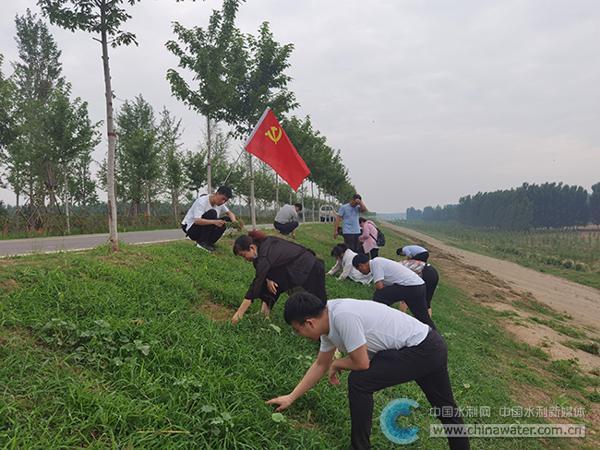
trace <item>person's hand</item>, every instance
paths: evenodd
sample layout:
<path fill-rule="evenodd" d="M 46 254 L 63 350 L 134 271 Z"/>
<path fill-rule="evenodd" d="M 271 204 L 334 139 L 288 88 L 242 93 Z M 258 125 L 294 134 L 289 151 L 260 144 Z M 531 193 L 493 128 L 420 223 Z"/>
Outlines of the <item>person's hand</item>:
<path fill-rule="evenodd" d="M 227 223 L 224 220 L 218 219 L 214 221 L 214 225 L 218 226 L 216 227 L 221 227 L 225 225 Z"/>
<path fill-rule="evenodd" d="M 330 384 L 334 385 L 338 385 L 340 384 L 339 377 L 340 372 L 341 374 L 341 369 L 338 368 L 335 360 L 330 366 L 329 368 L 328 377 Z"/>
<path fill-rule="evenodd" d="M 274 398 L 265 402 L 270 405 L 277 405 L 276 411 L 278 412 L 286 409 L 290 406 L 292 405 L 293 401 L 294 401 L 290 394 L 286 395 L 285 395 Z"/>
<path fill-rule="evenodd" d="M 271 294 L 276 295 L 277 291 L 278 285 L 277 283 L 271 280 L 267 279 L 266 281 L 267 287 L 267 289 Z"/>
<path fill-rule="evenodd" d="M 243 318 L 244 314 L 236 311 L 231 320 L 231 322 L 234 326 L 235 325 Z"/>

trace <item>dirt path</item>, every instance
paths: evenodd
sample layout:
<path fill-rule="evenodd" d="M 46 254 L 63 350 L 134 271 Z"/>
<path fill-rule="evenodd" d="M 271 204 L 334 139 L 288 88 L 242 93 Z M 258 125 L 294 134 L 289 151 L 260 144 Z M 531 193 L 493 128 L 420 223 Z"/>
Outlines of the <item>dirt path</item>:
<path fill-rule="evenodd" d="M 512 262 L 502 260 L 453 247 L 420 232 L 388 223 L 388 227 L 426 243 L 428 247 L 432 247 L 459 258 L 462 262 L 489 272 L 515 289 L 529 293 L 538 301 L 547 305 L 556 311 L 562 312 L 572 317 L 574 321 L 587 327 L 596 328 L 600 326 L 600 291 L 593 288 L 581 285 L 561 278 L 535 271 Z"/>

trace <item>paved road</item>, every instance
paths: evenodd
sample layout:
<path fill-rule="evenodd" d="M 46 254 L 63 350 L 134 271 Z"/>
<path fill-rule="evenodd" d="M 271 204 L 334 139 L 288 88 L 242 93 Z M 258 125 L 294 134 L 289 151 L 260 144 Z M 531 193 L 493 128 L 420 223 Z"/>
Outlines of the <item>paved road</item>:
<path fill-rule="evenodd" d="M 81 235 L 54 237 L 20 239 L 12 240 L 0 240 L 0 257 L 18 256 L 36 253 L 51 253 L 65 251 L 73 251 L 93 248 L 108 242 L 108 234 L 90 234 L 86 235 Z M 119 233 L 119 240 L 129 244 L 140 244 L 165 242 L 186 239 L 180 228 L 178 229 L 158 230 L 127 232 Z M 272 224 L 257 224 L 258 228 L 268 229 L 272 228 Z"/>
<path fill-rule="evenodd" d="M 466 263 L 488 271 L 498 278 L 523 291 L 531 292 L 537 300 L 546 304 L 558 311 L 565 312 L 579 322 L 595 328 L 600 325 L 600 290 L 521 266 L 515 263 L 456 248 L 446 244 L 439 240 L 417 231 L 392 224 L 385 223 L 391 228 L 413 238 L 424 242 L 445 252 L 458 257 Z"/>

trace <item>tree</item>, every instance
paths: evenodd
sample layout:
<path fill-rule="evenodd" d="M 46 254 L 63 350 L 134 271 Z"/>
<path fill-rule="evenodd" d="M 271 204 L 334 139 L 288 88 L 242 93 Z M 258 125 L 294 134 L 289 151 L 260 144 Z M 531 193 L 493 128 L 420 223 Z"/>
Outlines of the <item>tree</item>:
<path fill-rule="evenodd" d="M 600 182 L 595 184 L 591 187 L 592 193 L 589 198 L 589 208 L 591 222 L 595 224 L 600 225 Z"/>
<path fill-rule="evenodd" d="M 14 85 L 10 79 L 5 79 L 2 72 L 3 56 L 4 55 L 0 54 L 0 163 L 2 163 L 4 152 L 4 150 L 14 138 L 14 125 L 13 121 L 14 107 L 13 98 L 15 93 L 14 90 Z"/>
<path fill-rule="evenodd" d="M 49 18 L 52 23 L 71 31 L 79 30 L 94 34 L 100 38 L 93 38 L 101 44 L 105 87 L 106 109 L 106 122 L 108 142 L 107 167 L 108 212 L 109 224 L 109 238 L 112 250 L 118 251 L 117 218 L 115 187 L 115 159 L 116 137 L 113 116 L 113 93 L 110 72 L 108 48 L 109 44 L 113 47 L 124 45 L 137 44 L 133 33 L 121 30 L 121 26 L 131 17 L 125 9 L 126 4 L 133 5 L 141 0 L 38 0 L 38 4 Z"/>
<path fill-rule="evenodd" d="M 29 228 L 44 226 L 43 212 L 47 187 L 43 162 L 46 156 L 48 141 L 46 122 L 52 112 L 49 103 L 53 98 L 55 90 L 64 88 L 65 82 L 62 76 L 62 66 L 59 59 L 61 54 L 46 24 L 29 10 L 22 16 L 16 16 L 15 20 L 17 45 L 19 60 L 13 63 L 14 71 L 12 76 L 14 100 L 11 144 L 6 147 L 6 164 L 8 171 L 7 178 L 17 197 L 17 210 L 20 211 L 20 197 L 23 192 L 28 196 L 29 203 L 27 219 Z"/>
<path fill-rule="evenodd" d="M 184 159 L 186 182 L 186 188 L 195 192 L 197 197 L 200 190 L 206 181 L 206 166 L 205 155 L 202 153 L 193 153 L 189 151 L 185 155 Z"/>
<path fill-rule="evenodd" d="M 163 108 L 161 115 L 161 120 L 158 129 L 158 143 L 160 150 L 163 163 L 164 173 L 163 181 L 165 189 L 170 198 L 175 221 L 179 222 L 179 202 L 184 182 L 183 167 L 183 157 L 179 149 L 180 145 L 179 141 L 182 135 L 181 126 L 181 120 L 175 120 L 167 109 Z"/>
<path fill-rule="evenodd" d="M 158 183 L 160 176 L 160 148 L 157 144 L 157 130 L 152 106 L 140 95 L 132 102 L 126 101 L 119 112 L 117 118 L 118 131 L 120 136 L 117 148 L 117 168 L 120 190 L 119 195 L 123 201 L 131 202 L 131 214 L 137 217 L 142 200 L 146 202 L 146 216 L 150 216 L 150 206 L 152 199 L 158 190 Z"/>
<path fill-rule="evenodd" d="M 179 58 L 179 67 L 191 71 L 198 86 L 191 88 L 180 73 L 173 69 L 167 70 L 167 78 L 170 84 L 173 95 L 206 118 L 207 134 L 207 144 L 206 163 L 208 190 L 212 191 L 212 135 L 211 128 L 212 122 L 222 120 L 226 115 L 225 107 L 236 94 L 229 80 L 227 63 L 232 60 L 230 56 L 235 17 L 241 1 L 237 0 L 224 0 L 221 11 L 214 10 L 209 20 L 208 28 L 195 27 L 189 30 L 176 21 L 173 26 L 174 32 L 181 43 L 171 40 L 166 43 L 166 48 Z"/>

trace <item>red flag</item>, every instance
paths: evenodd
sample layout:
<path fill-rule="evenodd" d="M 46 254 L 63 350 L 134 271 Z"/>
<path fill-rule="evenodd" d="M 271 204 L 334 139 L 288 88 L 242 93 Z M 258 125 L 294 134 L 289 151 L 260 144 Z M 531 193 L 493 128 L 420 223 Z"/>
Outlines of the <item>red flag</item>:
<path fill-rule="evenodd" d="M 250 153 L 262 160 L 272 168 L 296 191 L 303 181 L 310 173 L 310 171 L 300 156 L 270 108 L 267 108 L 245 144 L 245 149 Z"/>

